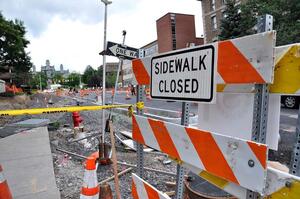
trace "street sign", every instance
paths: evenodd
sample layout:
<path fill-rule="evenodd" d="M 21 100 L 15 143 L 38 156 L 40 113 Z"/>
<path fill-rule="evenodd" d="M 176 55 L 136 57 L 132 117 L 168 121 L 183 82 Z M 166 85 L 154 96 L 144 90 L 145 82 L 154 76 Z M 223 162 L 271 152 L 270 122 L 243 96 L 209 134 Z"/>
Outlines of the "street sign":
<path fill-rule="evenodd" d="M 108 41 L 107 44 L 106 55 L 109 55 L 118 57 L 130 60 L 138 58 L 138 49 L 130 47 L 125 45 L 119 44 L 112 42 Z"/>
<path fill-rule="evenodd" d="M 166 99 L 182 101 L 191 101 L 213 103 L 215 102 L 215 97 L 216 93 L 215 88 L 215 75 L 217 59 L 216 53 L 217 51 L 214 44 L 204 46 L 185 49 L 155 56 L 151 60 L 151 97 L 157 99 Z"/>

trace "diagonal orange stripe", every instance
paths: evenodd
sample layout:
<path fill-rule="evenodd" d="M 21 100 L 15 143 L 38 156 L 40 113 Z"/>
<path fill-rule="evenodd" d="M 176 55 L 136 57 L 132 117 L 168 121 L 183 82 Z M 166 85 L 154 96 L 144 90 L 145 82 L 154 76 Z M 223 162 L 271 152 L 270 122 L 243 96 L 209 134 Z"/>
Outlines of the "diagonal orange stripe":
<path fill-rule="evenodd" d="M 169 155 L 174 158 L 181 159 L 175 146 L 171 138 L 167 129 L 162 121 L 157 121 L 150 119 L 148 119 L 150 125 L 154 135 L 160 147 L 161 151 L 166 153 Z"/>
<path fill-rule="evenodd" d="M 141 144 L 146 145 L 144 139 L 142 135 L 139 127 L 136 120 L 134 115 L 132 115 L 132 136 L 133 140 L 134 140 L 140 143 Z"/>
<path fill-rule="evenodd" d="M 146 85 L 150 84 L 150 77 L 146 70 L 144 65 L 141 60 L 142 59 L 135 59 L 133 60 L 132 61 L 132 66 L 133 72 L 138 83 L 138 85 Z"/>
<path fill-rule="evenodd" d="M 218 72 L 226 83 L 265 83 L 264 79 L 261 76 L 251 64 L 231 41 L 223 41 L 218 43 Z"/>
<path fill-rule="evenodd" d="M 136 188 L 136 186 L 132 178 L 132 193 L 133 199 L 139 199 L 138 194 Z"/>
<path fill-rule="evenodd" d="M 144 185 L 145 188 L 149 199 L 160 199 L 159 194 L 155 191 L 157 190 L 155 190 L 147 184 L 145 182 Z"/>
<path fill-rule="evenodd" d="M 210 132 L 201 131 L 197 129 L 189 128 L 185 128 L 187 133 L 191 140 L 204 166 L 206 171 L 219 177 L 221 177 L 237 184 L 239 184 L 239 183 L 234 174 L 223 155 L 222 152 L 215 141 L 213 137 Z"/>
<path fill-rule="evenodd" d="M 267 155 L 267 147 L 265 145 L 261 145 L 251 142 L 247 141 L 249 142 L 247 142 L 249 146 L 257 158 L 260 162 L 263 168 L 266 169 Z"/>

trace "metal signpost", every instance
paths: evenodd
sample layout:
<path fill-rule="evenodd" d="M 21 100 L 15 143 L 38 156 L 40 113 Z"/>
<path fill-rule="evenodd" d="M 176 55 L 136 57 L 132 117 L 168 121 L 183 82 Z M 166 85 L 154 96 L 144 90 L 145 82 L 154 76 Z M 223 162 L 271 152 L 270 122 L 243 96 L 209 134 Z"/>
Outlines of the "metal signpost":
<path fill-rule="evenodd" d="M 105 90 L 106 72 L 106 56 L 104 53 L 103 58 L 103 68 L 102 91 L 102 104 L 104 107 L 105 103 L 105 96 L 106 88 Z M 103 45 L 103 49 L 106 49 L 106 40 L 107 22 L 107 6 L 113 2 L 106 0 L 100 0 L 105 4 L 105 8 L 104 25 L 104 36 Z M 105 110 L 102 110 L 102 137 L 103 143 L 105 140 L 105 126 L 106 122 L 105 117 Z M 104 156 L 103 157 L 104 159 Z"/>
<path fill-rule="evenodd" d="M 137 159 L 137 174 L 142 178 L 143 178 L 144 172 L 144 156 L 143 145 L 139 143 L 136 143 Z M 136 102 L 143 102 L 143 92 L 144 90 L 142 85 L 137 85 L 137 95 Z M 143 56 L 143 51 L 141 48 L 138 52 L 140 53 L 138 54 L 139 58 L 142 58 Z M 137 111 L 137 115 L 143 115 L 143 110 L 141 109 L 136 109 Z"/>
<path fill-rule="evenodd" d="M 269 85 L 267 84 L 256 84 L 255 87 L 256 92 L 255 94 L 253 112 L 252 138 L 252 142 L 253 141 L 261 143 L 266 143 L 266 137 L 268 116 L 269 94 Z M 260 33 L 262 32 L 271 31 L 273 28 L 273 16 L 267 14 L 263 16 L 258 19 L 257 31 Z M 248 190 L 247 195 L 247 199 L 259 198 L 261 194 Z M 249 161 L 248 164 L 252 164 Z"/>
<path fill-rule="evenodd" d="M 106 52 L 105 53 L 106 55 L 115 56 L 121 58 L 130 60 L 138 58 L 138 49 L 124 45 L 125 44 L 120 44 L 108 41 L 107 44 Z"/>
<path fill-rule="evenodd" d="M 293 175 L 300 176 L 300 105 L 299 107 L 298 118 L 296 126 L 296 142 L 294 148 L 294 152 L 292 156 L 292 160 L 291 164 L 290 173 Z"/>

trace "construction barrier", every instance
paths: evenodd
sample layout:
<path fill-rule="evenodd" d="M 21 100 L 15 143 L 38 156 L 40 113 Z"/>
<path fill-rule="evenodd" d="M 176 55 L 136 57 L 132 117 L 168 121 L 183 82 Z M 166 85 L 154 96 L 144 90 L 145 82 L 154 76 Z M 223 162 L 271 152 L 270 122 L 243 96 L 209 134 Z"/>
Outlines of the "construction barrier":
<path fill-rule="evenodd" d="M 210 173 L 225 179 L 236 184 L 254 191 L 257 192 L 262 193 L 265 186 L 267 151 L 267 147 L 266 145 L 221 135 L 175 124 L 147 118 L 142 116 L 135 115 L 132 117 L 133 123 L 133 139 L 141 144 L 146 145 L 169 155 L 174 158 L 192 165 L 193 166 L 205 170 Z"/>
<path fill-rule="evenodd" d="M 12 195 L 8 186 L 8 184 L 3 173 L 3 170 L 1 164 L 0 167 L 0 199 L 12 199 Z"/>
<path fill-rule="evenodd" d="M 132 193 L 133 199 L 171 199 L 169 196 L 159 191 L 154 187 L 142 179 L 138 176 L 136 174 L 132 173 Z"/>
<path fill-rule="evenodd" d="M 232 83 L 232 84 L 261 83 L 273 83 L 274 59 L 274 55 L 275 39 L 276 35 L 274 31 L 262 33 L 225 41 L 218 42 L 217 45 L 218 65 L 217 63 L 218 72 L 216 80 L 217 84 Z M 151 63 L 152 57 L 146 57 L 141 59 L 136 59 L 132 61 L 133 77 L 133 83 L 140 85 L 150 85 L 151 69 Z"/>
<path fill-rule="evenodd" d="M 295 94 L 300 94 L 300 43 L 296 44 L 293 44 L 276 48 L 276 52 L 275 61 L 276 64 L 274 74 L 274 82 L 270 87 L 270 92 L 272 93 Z"/>
<path fill-rule="evenodd" d="M 80 199 L 99 199 L 99 193 L 100 191 L 97 178 L 96 169 L 96 159 L 93 157 L 88 157 L 85 163 L 85 170 L 82 188 L 81 187 Z"/>
<path fill-rule="evenodd" d="M 1 110 L 0 112 L 0 116 L 14 116 L 18 115 L 37 114 L 45 114 L 62 113 L 69 112 L 88 111 L 93 111 L 106 109 L 117 108 L 129 108 L 134 106 L 138 108 L 138 109 L 142 109 L 144 107 L 144 103 L 142 102 L 140 102 L 136 104 L 120 104 L 114 105 L 94 106 L 75 106 L 65 107 L 45 108 L 26 109 L 14 110 Z"/>
<path fill-rule="evenodd" d="M 217 82 L 217 92 L 254 92 L 254 83 L 270 83 L 270 93 L 291 94 L 300 94 L 300 43 L 277 47 L 273 49 L 274 45 L 271 41 L 274 37 L 274 33 L 270 32 L 240 38 L 228 41 L 223 41 L 218 43 L 218 72 L 216 80 Z M 149 85 L 151 80 L 151 62 L 152 56 L 140 59 L 136 59 L 132 61 L 133 77 L 133 83 L 140 85 Z M 264 65 L 260 65 L 263 70 L 258 68 L 259 66 L 255 64 L 253 60 L 262 61 L 263 58 Z M 266 60 L 264 60 L 262 51 L 268 52 Z M 269 53 L 275 53 L 275 62 L 270 58 L 271 54 Z M 252 46 L 256 46 L 254 51 L 249 50 Z M 256 43 L 260 43 L 267 46 L 262 47 Z M 274 69 L 272 64 L 276 64 Z M 256 44 L 252 44 L 254 40 Z M 234 56 L 234 59 L 230 58 Z M 252 60 L 251 62 L 246 60 Z"/>
<path fill-rule="evenodd" d="M 268 166 L 267 169 L 266 186 L 264 190 L 261 194 L 265 199 L 298 199 L 300 195 L 300 178 L 298 177 Z M 194 173 L 198 174 L 198 175 L 212 184 L 225 191 L 238 198 L 247 198 L 247 189 L 238 185 L 233 183 L 211 174 L 206 171 L 200 169 L 185 163 L 180 164 Z"/>

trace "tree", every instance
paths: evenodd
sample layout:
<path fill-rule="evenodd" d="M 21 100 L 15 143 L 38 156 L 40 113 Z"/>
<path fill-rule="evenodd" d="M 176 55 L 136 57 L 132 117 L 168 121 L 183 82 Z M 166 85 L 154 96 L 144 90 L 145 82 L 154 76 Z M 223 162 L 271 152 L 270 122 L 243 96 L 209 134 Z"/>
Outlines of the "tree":
<path fill-rule="evenodd" d="M 241 17 L 240 10 L 240 6 L 238 5 L 236 5 L 236 1 L 234 0 L 227 0 L 226 3 L 226 8 L 224 12 L 224 17 L 221 21 L 221 32 L 219 36 L 219 39 L 222 40 L 234 38 L 240 36 L 242 33 L 240 27 Z"/>
<path fill-rule="evenodd" d="M 9 69 L 11 69 L 15 76 L 14 80 L 16 84 L 21 84 L 27 81 L 30 68 L 32 67 L 31 59 L 28 53 L 26 53 L 25 48 L 28 46 L 29 42 L 25 37 L 26 30 L 24 25 L 22 21 L 18 20 L 13 20 L 15 21 L 5 19 L 0 11 L 0 72 L 8 72 Z"/>
<path fill-rule="evenodd" d="M 40 84 L 42 85 L 42 89 L 45 89 L 47 86 L 47 78 L 45 74 L 46 73 L 40 72 L 39 72 L 35 74 L 32 74 L 30 80 L 28 84 L 33 88 L 38 89 L 40 89 Z"/>
<path fill-rule="evenodd" d="M 67 79 L 68 79 L 68 82 L 65 84 L 71 87 L 79 87 L 80 81 L 80 76 L 82 76 L 78 73 L 73 72 L 73 73 L 70 74 Z"/>
<path fill-rule="evenodd" d="M 299 42 L 300 40 L 300 0 L 249 0 L 241 6 L 240 20 L 234 21 L 235 26 L 229 26 L 226 24 L 230 24 L 232 19 L 227 17 L 221 21 L 221 27 L 228 29 L 219 35 L 219 37 L 221 40 L 234 38 L 255 33 L 253 28 L 257 22 L 257 17 L 263 15 L 267 14 L 271 14 L 274 18 L 273 29 L 277 31 L 277 46 L 282 45 Z M 236 11 L 236 7 L 226 7 L 229 13 Z M 232 33 L 236 30 L 236 27 L 239 27 L 239 33 L 230 35 Z"/>
<path fill-rule="evenodd" d="M 110 73 L 112 74 L 108 74 L 106 77 L 106 87 L 109 88 L 115 87 L 115 83 L 117 74 L 115 73 Z"/>
<path fill-rule="evenodd" d="M 53 77 L 53 82 L 56 84 L 63 84 L 64 83 L 64 79 L 63 75 L 59 73 L 55 73 Z"/>

